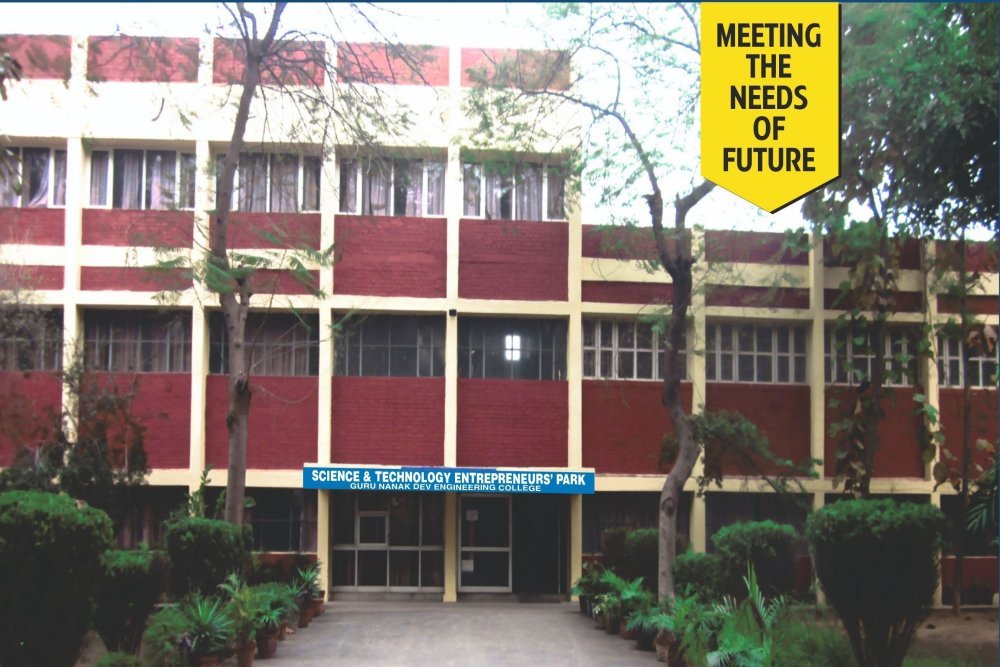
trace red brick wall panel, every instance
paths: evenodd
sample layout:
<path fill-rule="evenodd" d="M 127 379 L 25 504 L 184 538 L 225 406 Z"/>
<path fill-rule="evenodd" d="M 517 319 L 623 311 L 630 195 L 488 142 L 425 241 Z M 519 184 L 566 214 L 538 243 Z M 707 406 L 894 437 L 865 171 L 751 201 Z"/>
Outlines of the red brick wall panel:
<path fill-rule="evenodd" d="M 385 217 L 364 217 L 338 215 L 335 224 L 334 293 L 375 296 L 443 297 L 446 293 L 446 272 L 447 232 L 445 220 L 433 218 Z"/>
<path fill-rule="evenodd" d="M 87 291 L 136 291 L 143 292 L 180 291 L 191 287 L 191 279 L 183 269 L 159 269 L 151 267 L 86 267 L 81 267 L 81 289 Z"/>
<path fill-rule="evenodd" d="M 809 289 L 800 288 L 774 288 L 747 286 L 709 285 L 706 289 L 706 304 L 712 306 L 808 309 L 810 305 Z"/>
<path fill-rule="evenodd" d="M 968 242 L 966 246 L 966 271 L 975 272 L 994 273 L 1000 270 L 1000 260 L 998 260 L 998 249 L 996 243 L 980 242 Z M 958 270 L 960 266 L 960 256 L 957 242 L 936 241 L 936 261 L 940 267 L 950 270 Z"/>
<path fill-rule="evenodd" d="M 810 390 L 808 386 L 791 384 L 764 384 L 709 382 L 706 388 L 706 410 L 740 413 L 755 424 L 759 432 L 768 438 L 771 449 L 775 456 L 801 463 L 810 457 Z M 739 475 L 755 474 L 756 470 L 744 468 L 737 457 L 728 454 L 722 461 L 723 473 Z M 764 467 L 765 473 L 779 472 L 778 467 L 769 465 Z"/>
<path fill-rule="evenodd" d="M 613 303 L 654 304 L 669 304 L 672 296 L 672 285 L 660 283 L 643 283 L 620 281 L 583 281 L 581 288 L 582 301 L 587 302 Z"/>
<path fill-rule="evenodd" d="M 23 79 L 57 79 L 68 80 L 71 72 L 71 37 L 66 35 L 0 35 L 0 50 L 12 56 L 21 65 Z"/>
<path fill-rule="evenodd" d="M 998 590 L 998 558 L 994 556 L 983 556 L 975 557 L 965 556 L 963 564 L 963 578 L 965 587 L 975 583 L 983 584 L 991 587 L 995 594 Z M 955 556 L 943 556 L 941 560 L 942 564 L 942 585 L 947 587 L 953 585 L 955 574 Z M 968 603 L 967 599 L 962 601 Z"/>
<path fill-rule="evenodd" d="M 64 210 L 60 208 L 51 209 L 43 208 L 0 208 L 0 243 L 15 244 L 54 245 L 61 246 L 64 242 L 65 216 Z"/>
<path fill-rule="evenodd" d="M 298 273 L 294 273 L 289 270 L 267 269 L 261 269 L 254 273 L 251 280 L 252 290 L 254 294 L 316 294 L 319 290 L 319 271 L 308 271 L 308 276 Z"/>
<path fill-rule="evenodd" d="M 444 435 L 444 378 L 372 377 L 334 377 L 333 382 L 332 413 L 332 461 L 339 463 L 366 463 L 390 465 L 443 465 Z"/>
<path fill-rule="evenodd" d="M 781 233 L 767 232 L 727 231 L 706 230 L 704 238 L 706 259 L 710 262 L 729 262 L 798 265 L 808 265 L 808 253 L 795 253 L 788 249 L 783 249 L 785 235 Z"/>
<path fill-rule="evenodd" d="M 449 81 L 449 50 L 445 47 L 407 45 L 401 47 L 384 43 L 356 43 L 340 42 L 338 46 L 338 81 L 376 84 L 447 86 Z"/>
<path fill-rule="evenodd" d="M 0 283 L 7 289 L 14 288 L 32 290 L 59 290 L 63 288 L 65 271 L 63 266 L 22 265 L 0 264 Z"/>
<path fill-rule="evenodd" d="M 320 245 L 321 218 L 319 213 L 270 213 L 238 212 L 231 215 L 228 231 L 228 240 L 230 249 L 267 248 L 288 249 L 307 248 L 318 249 Z"/>
<path fill-rule="evenodd" d="M 925 475 L 919 440 L 919 431 L 922 427 L 920 419 L 914 412 L 918 405 L 912 400 L 916 390 L 912 387 L 894 387 L 893 398 L 885 398 L 882 406 L 885 416 L 879 423 L 878 430 L 880 446 L 875 456 L 875 476 L 880 478 L 895 477 L 921 478 Z M 845 435 L 841 432 L 835 437 L 829 436 L 831 425 L 854 412 L 857 393 L 854 387 L 837 386 L 828 389 L 826 393 L 827 405 L 825 411 L 825 475 L 833 477 L 835 469 L 835 454 L 838 443 Z M 839 401 L 836 406 L 830 407 L 830 398 Z"/>
<path fill-rule="evenodd" d="M 192 212 L 182 211 L 157 211 L 113 209 L 94 209 L 84 208 L 82 220 L 82 241 L 84 245 L 101 245 L 125 247 L 191 247 L 193 238 L 194 216 Z"/>
<path fill-rule="evenodd" d="M 300 469 L 304 463 L 317 461 L 318 380 L 314 377 L 275 377 L 255 376 L 250 380 L 253 391 L 250 410 L 247 459 L 249 469 Z M 221 375 L 211 375 L 207 377 L 206 398 L 206 461 L 218 469 L 225 469 L 228 461 L 228 437 L 226 423 L 228 392 L 228 378 Z"/>
<path fill-rule="evenodd" d="M 21 446 L 34 447 L 54 432 L 58 424 L 61 407 L 62 384 L 56 373 L 21 371 L 0 371 L 0 466 L 9 465 L 13 459 L 16 449 Z"/>
<path fill-rule="evenodd" d="M 315 41 L 293 40 L 287 42 L 278 49 L 277 53 L 265 60 L 265 68 L 261 76 L 261 82 L 265 85 L 322 86 L 324 82 L 325 70 L 325 48 L 323 42 Z M 229 39 L 215 38 L 213 45 L 214 56 L 213 69 L 213 82 L 217 84 L 239 84 L 242 80 L 244 69 L 243 42 L 238 39 Z"/>
<path fill-rule="evenodd" d="M 458 441 L 457 462 L 458 466 L 562 467 L 567 465 L 568 393 L 566 381 L 548 381 L 484 379 L 461 378 L 458 384 Z"/>
<path fill-rule="evenodd" d="M 586 380 L 583 384 L 582 400 L 583 420 L 582 460 L 585 467 L 592 467 L 600 474 L 664 474 L 670 466 L 660 467 L 659 461 L 663 437 L 673 429 L 661 400 L 663 387 L 661 382 Z M 681 397 L 686 410 L 690 410 L 692 402 L 692 388 L 690 383 L 681 383 Z"/>
<path fill-rule="evenodd" d="M 87 78 L 91 81 L 135 82 L 196 82 L 199 62 L 199 42 L 198 38 L 138 37 L 122 35 L 118 36 L 92 36 L 88 38 L 88 63 Z"/>
<path fill-rule="evenodd" d="M 966 307 L 970 313 L 985 315 L 996 315 L 998 311 L 998 298 L 994 295 L 992 296 L 974 295 L 966 297 Z M 939 312 L 949 314 L 961 314 L 961 304 L 958 298 L 947 296 L 938 296 L 938 306 Z"/>
<path fill-rule="evenodd" d="M 894 296 L 893 311 L 898 312 L 921 312 L 923 308 L 922 294 L 918 292 L 897 292 Z M 839 288 L 826 288 L 824 292 L 824 308 L 828 310 L 850 310 L 855 300 L 850 293 L 842 296 Z"/>
<path fill-rule="evenodd" d="M 989 466 L 991 457 L 987 452 L 979 451 L 974 444 L 979 438 L 995 445 L 998 437 L 998 394 L 996 390 L 986 389 L 971 389 L 970 394 L 970 444 L 973 455 L 972 461 L 985 468 Z M 945 447 L 955 458 L 954 460 L 942 459 L 949 467 L 960 469 L 964 426 L 962 404 L 962 388 L 940 388 L 939 393 L 939 419 L 945 438 Z M 973 476 L 977 475 L 978 471 L 973 466 L 972 471 Z"/>
<path fill-rule="evenodd" d="M 481 85 L 485 82 L 490 85 L 503 85 L 533 90 L 566 90 L 570 82 L 570 58 L 568 52 L 547 50 L 533 50 L 463 48 L 461 54 L 461 86 L 468 87 Z"/>
<path fill-rule="evenodd" d="M 657 252 L 651 229 L 611 226 L 583 225 L 582 252 L 583 257 L 618 259 L 651 260 L 657 257 Z"/>
<path fill-rule="evenodd" d="M 893 239 L 890 241 L 895 247 L 899 254 L 900 267 L 903 269 L 921 270 L 920 253 L 920 240 L 910 238 L 908 239 Z M 842 267 L 847 265 L 839 257 L 834 255 L 831 242 L 829 238 L 824 238 L 824 265 L 831 267 Z"/>
<path fill-rule="evenodd" d="M 568 227 L 565 223 L 462 219 L 460 228 L 459 281 L 459 296 L 465 298 L 566 301 L 568 292 L 567 277 Z"/>

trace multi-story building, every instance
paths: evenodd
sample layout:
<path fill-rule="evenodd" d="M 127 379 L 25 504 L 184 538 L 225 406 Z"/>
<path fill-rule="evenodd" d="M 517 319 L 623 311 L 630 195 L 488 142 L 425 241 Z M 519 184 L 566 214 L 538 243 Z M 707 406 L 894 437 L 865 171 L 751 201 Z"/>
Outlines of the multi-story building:
<path fill-rule="evenodd" d="M 422 76 L 405 76 L 407 65 L 376 45 L 350 45 L 386 78 L 381 85 L 420 113 L 419 136 L 375 161 L 352 145 L 324 146 L 314 137 L 283 131 L 280 104 L 250 122 L 246 156 L 240 161 L 231 248 L 246 251 L 335 247 L 334 264 L 308 266 L 311 286 L 274 271 L 260 276 L 249 326 L 255 343 L 247 480 L 256 549 L 318 553 L 331 591 L 422 593 L 452 601 L 462 592 L 566 593 L 606 527 L 654 525 L 664 473 L 659 453 L 670 424 L 661 405 L 659 305 L 669 301 L 669 278 L 638 265 L 652 250 L 641 231 L 606 231 L 567 202 L 560 164 L 527 154 L 513 175 L 493 170 L 460 142 L 466 127 L 458 101 L 473 82 L 467 71 L 499 54 L 475 49 L 433 48 Z M 144 419 L 151 475 L 143 494 L 143 517 L 122 540 L 157 540 L 160 522 L 211 466 L 214 488 L 226 484 L 226 355 L 216 298 L 180 271 L 150 271 L 160 247 L 203 253 L 214 202 L 214 164 L 231 134 L 230 86 L 238 65 L 222 39 L 8 36 L 2 44 L 24 64 L 26 80 L 11 86 L 0 120 L 24 187 L 0 181 L 0 262 L 55 323 L 27 354 L 4 355 L 4 381 L 41 410 L 73 400 L 57 373 L 80 347 L 89 372 L 136 383 L 135 412 Z M 755 421 L 781 457 L 822 460 L 819 478 L 803 480 L 803 506 L 790 505 L 726 461 L 723 485 L 698 498 L 688 483 L 680 531 L 695 550 L 707 549 L 714 530 L 737 519 L 779 518 L 801 524 L 806 511 L 832 499 L 835 443 L 828 426 L 854 404 L 840 350 L 857 342 L 836 340 L 836 291 L 847 270 L 818 243 L 800 255 L 783 249 L 781 234 L 707 230 L 694 235 L 703 255 L 690 325 L 683 397 L 689 408 L 738 411 Z M 916 362 L 895 386 L 895 404 L 883 421 L 873 492 L 953 508 L 954 497 L 934 484 L 919 445 L 921 423 L 909 407 L 916 392 L 930 397 L 948 436 L 961 432 L 960 345 L 942 339 L 937 362 Z M 303 470 L 307 465 L 415 466 L 432 471 L 496 467 L 594 474 L 594 494 L 331 491 L 304 489 Z M 933 293 L 921 262 L 951 250 L 945 243 L 901 244 L 902 275 L 889 344 L 904 350 L 916 325 L 953 315 L 956 304 Z M 997 440 L 996 359 L 974 359 L 973 437 Z M 982 294 L 969 301 L 982 321 L 998 325 L 996 249 L 974 246 L 969 264 L 986 273 Z M 996 590 L 995 558 L 970 566 Z M 297 84 L 333 88 L 318 69 Z M 325 45 L 319 52 L 342 58 L 345 46 Z M 12 460 L 10 438 L 0 449 L 0 464 Z M 166 289 L 175 297 L 159 305 L 154 297 Z M 851 349 L 856 364 L 870 352 Z"/>

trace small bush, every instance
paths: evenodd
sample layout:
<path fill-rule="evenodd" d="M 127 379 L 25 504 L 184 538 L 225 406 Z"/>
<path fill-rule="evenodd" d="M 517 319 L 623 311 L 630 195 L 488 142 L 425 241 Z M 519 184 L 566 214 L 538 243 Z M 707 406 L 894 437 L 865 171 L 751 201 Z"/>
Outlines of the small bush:
<path fill-rule="evenodd" d="M 213 594 L 218 586 L 232 572 L 242 573 L 249 560 L 252 538 L 249 526 L 240 527 L 220 520 L 193 517 L 178 520 L 168 526 L 165 540 L 172 567 L 171 591 L 177 599 L 191 592 Z"/>
<path fill-rule="evenodd" d="M 151 618 L 143 637 L 142 652 L 143 663 L 155 667 L 185 667 L 187 662 L 180 639 L 186 632 L 188 625 L 187 617 L 180 605 L 172 605 L 162 609 Z"/>
<path fill-rule="evenodd" d="M 642 528 L 629 531 L 625 538 L 625 559 L 623 576 L 627 579 L 634 579 L 642 577 L 644 585 L 648 590 L 655 590 L 657 585 L 658 559 L 658 530 L 654 528 Z"/>
<path fill-rule="evenodd" d="M 703 602 L 711 602 L 720 600 L 723 595 L 723 572 L 721 559 L 715 554 L 688 552 L 677 557 L 672 566 L 675 582 L 675 590 L 680 594 L 687 596 L 695 596 Z"/>
<path fill-rule="evenodd" d="M 812 625 L 786 616 L 776 627 L 772 636 L 774 649 L 774 665 L 820 665 L 824 667 L 854 667 L 855 663 L 850 643 L 836 628 Z"/>
<path fill-rule="evenodd" d="M 850 500 L 831 504 L 810 516 L 807 525 L 807 536 L 813 550 L 816 573 L 831 604 L 847 629 L 858 664 L 891 667 L 901 665 L 916 628 L 929 612 L 938 580 L 938 556 L 945 524 L 944 515 L 934 506 L 909 503 L 898 504 L 890 500 Z"/>
<path fill-rule="evenodd" d="M 609 528 L 604 531 L 602 541 L 602 563 L 605 568 L 621 574 L 626 558 L 626 552 L 625 543 L 628 530 L 624 528 L 617 528 Z"/>
<path fill-rule="evenodd" d="M 139 550 L 110 550 L 105 553 L 103 577 L 97 599 L 95 618 L 95 627 L 109 651 L 122 651 L 129 654 L 137 654 L 148 617 L 166 589 L 169 563 L 165 553 L 159 551 Z"/>
<path fill-rule="evenodd" d="M 0 589 L 2 596 L 0 607 L 0 665 L 43 665 L 56 667 L 74 665 L 93 617 L 94 597 L 101 578 L 102 555 L 112 542 L 112 523 L 105 512 L 85 506 L 66 496 L 34 491 L 14 491 L 0 494 Z"/>
<path fill-rule="evenodd" d="M 753 566 L 760 588 L 766 596 L 772 597 L 791 593 L 795 583 L 794 546 L 797 535 L 794 527 L 768 520 L 759 522 L 748 522 L 732 524 L 721 529 L 713 537 L 713 544 L 722 564 L 724 593 L 740 598 L 745 596 L 743 577 L 746 573 L 748 563 Z"/>
<path fill-rule="evenodd" d="M 94 667 L 143 667 L 139 658 L 131 654 L 116 652 L 111 652 L 102 656 L 94 663 Z"/>

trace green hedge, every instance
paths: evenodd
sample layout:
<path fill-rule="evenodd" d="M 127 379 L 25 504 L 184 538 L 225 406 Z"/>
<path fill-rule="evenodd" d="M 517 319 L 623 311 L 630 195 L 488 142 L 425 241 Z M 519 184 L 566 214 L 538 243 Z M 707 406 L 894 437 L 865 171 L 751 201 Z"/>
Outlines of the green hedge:
<path fill-rule="evenodd" d="M 112 542 L 112 523 L 105 512 L 82 505 L 67 496 L 34 491 L 12 491 L 0 495 L 0 663 L 9 667 L 25 665 L 70 666 L 74 664 L 93 618 L 94 598 L 102 574 L 102 555 Z"/>
<path fill-rule="evenodd" d="M 806 532 L 814 555 L 815 570 L 830 604 L 837 612 L 848 631 L 859 664 L 900 665 L 916 628 L 929 612 L 938 580 L 938 559 L 945 523 L 944 515 L 936 507 L 911 503 L 897 503 L 891 500 L 852 500 L 836 502 L 809 516 Z"/>
<path fill-rule="evenodd" d="M 732 524 L 716 532 L 712 538 L 716 554 L 720 557 L 723 571 L 723 592 L 738 598 L 746 597 L 746 589 L 743 579 L 747 573 L 748 563 L 753 565 L 760 588 L 769 597 L 792 593 L 795 580 L 794 549 L 797 533 L 792 526 L 767 520 L 759 522 L 747 522 Z"/>
<path fill-rule="evenodd" d="M 602 548 L 602 563 L 605 568 L 621 575 L 626 559 L 625 541 L 628 532 L 627 528 L 615 527 L 606 529 L 603 531 Z"/>
<path fill-rule="evenodd" d="M 723 571 L 721 559 L 715 554 L 688 552 L 678 556 L 674 562 L 672 567 L 675 583 L 675 591 L 682 595 L 695 595 L 703 602 L 707 603 L 719 601 L 723 595 Z"/>
<path fill-rule="evenodd" d="M 245 566 L 249 563 L 252 540 L 252 534 L 249 526 L 238 526 L 224 521 L 197 517 L 180 519 L 167 527 L 165 540 L 172 567 L 171 580 L 171 591 L 175 597 L 179 598 L 192 592 L 198 592 L 208 595 L 214 594 L 218 585 L 233 571 L 242 575 Z"/>
<path fill-rule="evenodd" d="M 169 560 L 164 552 L 144 550 L 110 550 L 105 553 L 103 578 L 97 600 L 95 627 L 109 651 L 119 651 L 137 655 L 147 620 L 157 602 L 166 590 L 169 567 Z"/>
<path fill-rule="evenodd" d="M 642 577 L 644 586 L 647 590 L 655 591 L 657 586 L 658 558 L 658 541 L 659 537 L 657 528 L 641 528 L 629 531 L 626 535 L 625 542 L 625 551 L 624 578 L 631 580 Z"/>

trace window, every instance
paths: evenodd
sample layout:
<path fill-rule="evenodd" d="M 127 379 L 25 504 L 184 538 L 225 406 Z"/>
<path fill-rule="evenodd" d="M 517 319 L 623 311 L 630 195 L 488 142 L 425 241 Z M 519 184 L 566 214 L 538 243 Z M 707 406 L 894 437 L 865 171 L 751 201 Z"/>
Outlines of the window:
<path fill-rule="evenodd" d="M 806 383 L 806 337 L 804 328 L 796 326 L 760 326 L 740 324 L 708 324 L 706 331 L 706 380 L 711 381 L 774 383 Z"/>
<path fill-rule="evenodd" d="M 584 319 L 583 376 L 591 378 L 659 380 L 663 378 L 666 347 L 664 335 L 659 332 L 648 322 L 629 320 Z M 686 355 L 682 349 L 680 356 L 681 378 L 687 378 Z"/>
<path fill-rule="evenodd" d="M 443 523 L 444 509 L 443 494 L 391 493 L 336 493 L 332 494 L 332 519 L 331 582 L 334 587 L 343 588 L 372 587 L 400 589 L 440 589 L 443 585 Z"/>
<path fill-rule="evenodd" d="M 61 312 L 23 309 L 1 312 L 2 320 L 0 327 L 0 371 L 57 371 L 61 369 L 62 357 L 62 319 Z"/>
<path fill-rule="evenodd" d="M 0 207 L 56 207 L 65 205 L 66 187 L 66 151 L 46 148 L 5 148 L 5 163 L 0 161 Z"/>
<path fill-rule="evenodd" d="M 341 318 L 335 340 L 335 374 L 343 376 L 376 376 L 425 377 L 444 376 L 444 321 L 442 317 L 426 316 L 367 316 L 359 319 Z"/>
<path fill-rule="evenodd" d="M 119 209 L 148 209 L 152 210 L 189 209 L 194 208 L 196 163 L 194 154 L 163 150 L 145 150 L 117 149 L 112 151 L 98 150 L 92 152 L 90 157 L 91 173 L 90 205 L 96 207 L 109 207 Z"/>
<path fill-rule="evenodd" d="M 565 220 L 565 180 L 562 170 L 555 166 L 544 166 L 538 163 L 527 163 L 505 168 L 498 166 L 486 166 L 476 163 L 464 163 L 463 168 L 464 194 L 464 215 L 492 219 L 515 220 Z"/>
<path fill-rule="evenodd" d="M 867 333 L 853 335 L 845 329 L 829 328 L 825 338 L 825 379 L 827 383 L 853 384 L 868 380 L 871 376 L 875 356 L 870 337 Z M 914 332 L 896 328 L 887 330 L 885 345 L 885 386 L 912 386 L 917 379 L 916 338 Z"/>
<path fill-rule="evenodd" d="M 234 204 L 234 210 L 253 212 L 293 213 L 303 211 L 318 211 L 320 207 L 320 193 L 321 161 L 320 157 L 283 153 L 245 153 L 240 156 L 234 182 L 234 190 L 237 200 Z M 218 156 L 217 161 L 217 175 L 221 178 L 224 156 Z"/>
<path fill-rule="evenodd" d="M 253 548 L 257 551 L 269 551 L 292 552 L 314 551 L 316 547 L 317 513 L 317 495 L 315 491 L 296 489 L 247 489 L 247 496 L 253 498 L 254 504 L 249 517 L 253 533 Z"/>
<path fill-rule="evenodd" d="M 305 315 L 289 313 L 249 313 L 246 325 L 246 348 L 249 352 L 251 360 L 249 366 L 251 374 L 267 376 L 318 376 L 318 317 L 314 315 Z M 214 374 L 228 374 L 229 349 L 226 341 L 224 319 L 220 312 L 210 313 L 210 372 Z"/>
<path fill-rule="evenodd" d="M 190 350 L 191 320 L 189 314 L 163 314 L 147 311 L 89 311 L 85 313 L 84 336 L 84 359 L 86 367 L 91 370 L 112 372 L 151 373 L 190 372 Z"/>
<path fill-rule="evenodd" d="M 340 161 L 340 212 L 385 216 L 444 216 L 445 163 L 441 161 L 418 159 L 379 160 L 372 158 L 345 158 Z"/>
<path fill-rule="evenodd" d="M 566 322 L 561 320 L 544 320 L 465 318 L 459 322 L 459 376 L 469 378 L 501 378 L 545 380 L 561 380 L 565 378 L 566 356 Z"/>
<path fill-rule="evenodd" d="M 998 359 L 996 353 L 992 356 L 984 352 L 974 352 L 964 349 L 959 338 L 952 337 L 938 336 L 938 364 L 939 382 L 941 386 L 952 387 L 962 387 L 965 370 L 962 363 L 963 355 L 968 354 L 969 387 L 997 387 Z"/>

